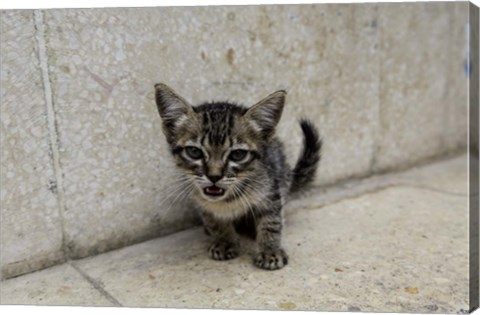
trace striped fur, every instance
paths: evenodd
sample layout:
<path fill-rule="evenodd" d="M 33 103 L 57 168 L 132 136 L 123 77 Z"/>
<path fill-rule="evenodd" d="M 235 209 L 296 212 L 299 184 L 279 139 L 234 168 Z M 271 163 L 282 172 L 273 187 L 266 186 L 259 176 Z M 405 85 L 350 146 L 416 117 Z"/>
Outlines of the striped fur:
<path fill-rule="evenodd" d="M 192 106 L 165 84 L 155 85 L 157 107 L 163 122 L 163 129 L 178 169 L 182 171 L 183 177 L 179 179 L 179 190 L 189 194 L 200 209 L 206 232 L 215 239 L 209 249 L 209 254 L 213 259 L 222 260 L 236 258 L 239 253 L 239 242 L 238 233 L 246 232 L 255 237 L 259 249 L 253 261 L 258 267 L 269 270 L 280 269 L 288 263 L 288 257 L 281 245 L 281 237 L 283 226 L 283 208 L 289 193 L 297 191 L 313 180 L 320 157 L 321 142 L 313 124 L 303 119 L 300 124 L 304 135 L 304 148 L 293 171 L 287 164 L 282 143 L 274 136 L 275 128 L 279 121 L 284 107 L 286 91 L 275 92 L 249 108 L 227 102 L 215 102 Z"/>

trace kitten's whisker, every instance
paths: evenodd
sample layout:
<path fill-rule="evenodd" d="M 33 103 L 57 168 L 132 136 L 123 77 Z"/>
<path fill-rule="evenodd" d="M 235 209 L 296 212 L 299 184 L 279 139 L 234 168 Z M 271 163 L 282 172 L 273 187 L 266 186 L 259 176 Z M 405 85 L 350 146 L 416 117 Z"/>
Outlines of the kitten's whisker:
<path fill-rule="evenodd" d="M 189 197 L 190 194 L 194 187 L 194 186 L 190 181 L 186 187 L 181 187 L 181 189 L 179 189 L 176 197 L 171 201 L 170 205 L 166 210 L 166 212 L 169 212 L 175 203 L 178 201 L 185 199 L 185 197 Z M 182 197 L 184 198 L 179 198 Z"/>
<path fill-rule="evenodd" d="M 257 192 L 257 187 L 254 186 L 248 183 L 244 183 L 245 189 L 245 193 L 249 198 L 247 199 L 252 200 L 253 200 L 262 208 L 267 209 L 272 206 L 270 199 L 269 201 L 268 199 L 266 203 L 262 198 L 260 198 Z M 259 211 L 263 211 L 260 208 Z"/>
<path fill-rule="evenodd" d="M 174 202 L 169 199 L 174 195 L 186 189 L 191 183 L 187 177 L 185 180 L 181 181 L 178 185 L 172 186 L 172 187 L 168 192 L 167 190 L 167 194 L 164 198 L 160 205 L 160 206 L 164 206 L 167 202 L 171 204 Z"/>
<path fill-rule="evenodd" d="M 183 200 L 189 197 L 190 197 L 190 195 L 195 188 L 196 187 L 192 184 L 189 184 L 182 192 L 182 193 L 177 196 L 176 200 Z M 180 199 L 177 198 L 181 197 L 180 198 Z"/>

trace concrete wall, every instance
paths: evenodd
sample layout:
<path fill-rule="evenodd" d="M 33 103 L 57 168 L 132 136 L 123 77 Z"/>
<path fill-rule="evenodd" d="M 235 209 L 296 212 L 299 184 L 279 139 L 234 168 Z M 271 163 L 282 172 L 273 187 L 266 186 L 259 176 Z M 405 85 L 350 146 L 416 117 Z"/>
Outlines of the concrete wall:
<path fill-rule="evenodd" d="M 287 104 L 278 132 L 289 150 L 289 161 L 293 164 L 299 151 L 301 140 L 297 119 L 306 115 L 317 123 L 325 140 L 324 153 L 316 184 L 323 185 L 407 166 L 467 147 L 467 76 L 464 69 L 467 53 L 468 2 L 451 3 L 343 4 L 213 7 L 7 11 L 1 13 L 1 136 L 2 276 L 8 277 L 53 264 L 64 259 L 82 257 L 178 230 L 196 224 L 198 219 L 185 202 L 178 200 L 172 205 L 167 202 L 175 176 L 163 136 L 153 97 L 153 84 L 161 81 L 168 84 L 193 103 L 215 99 L 236 101 L 249 105 L 277 89 L 288 90 Z"/>

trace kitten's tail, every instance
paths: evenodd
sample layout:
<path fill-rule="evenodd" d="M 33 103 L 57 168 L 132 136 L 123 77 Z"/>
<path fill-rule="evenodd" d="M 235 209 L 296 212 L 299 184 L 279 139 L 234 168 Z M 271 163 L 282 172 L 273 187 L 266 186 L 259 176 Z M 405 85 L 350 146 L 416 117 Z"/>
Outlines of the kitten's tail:
<path fill-rule="evenodd" d="M 290 190 L 290 192 L 296 192 L 314 180 L 315 175 L 318 163 L 319 163 L 321 156 L 322 141 L 315 126 L 314 126 L 312 122 L 306 119 L 300 119 L 300 125 L 304 136 L 302 152 L 293 171 L 293 178 Z"/>

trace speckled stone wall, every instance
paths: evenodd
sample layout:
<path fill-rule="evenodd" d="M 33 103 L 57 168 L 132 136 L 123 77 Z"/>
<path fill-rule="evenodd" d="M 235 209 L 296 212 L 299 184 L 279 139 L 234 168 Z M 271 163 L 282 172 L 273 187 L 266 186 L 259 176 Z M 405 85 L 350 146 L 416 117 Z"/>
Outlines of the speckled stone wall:
<path fill-rule="evenodd" d="M 0 188 L 1 218 L 0 224 L 1 249 L 0 258 L 2 270 L 2 277 L 14 275 L 34 270 L 63 261 L 62 240 L 62 221 L 56 193 L 57 189 L 47 117 L 47 109 L 39 60 L 37 39 L 35 33 L 34 12 L 30 10 L 1 12 L 0 27 L 1 34 L 0 45 L 0 93 L 1 97 L 0 118 L 0 145 L 1 149 Z"/>
<path fill-rule="evenodd" d="M 468 21 L 468 3 L 449 4 L 445 3 L 422 3 L 412 6 L 406 3 L 380 5 L 380 63 L 381 70 L 379 78 L 379 114 L 380 126 L 377 138 L 373 166 L 373 170 L 386 170 L 410 163 L 438 153 L 465 146 L 467 141 L 468 99 L 468 76 L 465 71 L 465 65 L 467 58 L 467 41 L 466 28 Z"/>
<path fill-rule="evenodd" d="M 2 51 L 2 98 L 7 94 L 10 101 L 2 100 L 2 112 L 16 113 L 21 108 L 30 108 L 41 117 L 15 114 L 15 123 L 25 131 L 38 126 L 40 132 L 7 144 L 17 131 L 2 118 L 2 174 L 2 225 L 2 250 L 6 248 L 2 271 L 21 258 L 28 262 L 38 254 L 28 252 L 29 246 L 35 246 L 44 238 L 28 233 L 39 225 L 52 224 L 50 250 L 72 258 L 82 257 L 181 229 L 199 222 L 191 209 L 173 189 L 175 173 L 161 130 L 160 121 L 154 102 L 153 83 L 167 83 L 194 104 L 215 99 L 236 101 L 249 106 L 278 88 L 288 90 L 287 104 L 278 132 L 288 148 L 288 160 L 293 164 L 300 150 L 301 139 L 297 119 L 306 115 L 318 125 L 325 142 L 323 158 L 315 185 L 330 185 L 342 180 L 406 166 L 467 147 L 467 77 L 464 67 L 467 52 L 465 28 L 468 22 L 468 2 L 451 3 L 363 4 L 324 4 L 310 5 L 128 8 L 44 10 L 35 12 L 35 21 L 31 11 L 10 11 L 2 14 L 2 42 L 10 43 Z M 23 170 L 31 162 L 12 155 L 29 141 L 33 137 L 32 153 L 44 162 L 38 174 Z M 31 73 L 31 79 L 13 80 L 4 70 L 9 67 L 20 73 Z M 30 53 L 39 42 L 43 37 L 45 54 L 42 68 L 36 53 Z M 20 198 L 9 191 L 28 184 L 31 188 Z M 56 158 L 49 153 L 48 144 L 52 139 L 47 132 L 54 133 Z M 16 86 L 20 82 L 39 95 L 26 95 Z M 15 229 L 23 230 L 31 241 L 24 244 Z M 15 170 L 13 177 L 4 176 L 3 165 Z M 5 228 L 3 221 L 17 222 L 15 228 Z M 53 109 L 49 126 L 44 109 Z M 173 205 L 165 201 L 168 196 L 178 196 Z M 9 54 L 24 54 L 23 59 L 8 58 Z M 47 90 L 42 87 L 42 78 L 48 82 Z M 49 178 L 56 189 L 48 189 Z M 17 49 L 20 42 L 29 49 Z M 43 210 L 53 214 L 39 215 Z"/>

